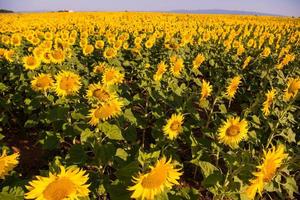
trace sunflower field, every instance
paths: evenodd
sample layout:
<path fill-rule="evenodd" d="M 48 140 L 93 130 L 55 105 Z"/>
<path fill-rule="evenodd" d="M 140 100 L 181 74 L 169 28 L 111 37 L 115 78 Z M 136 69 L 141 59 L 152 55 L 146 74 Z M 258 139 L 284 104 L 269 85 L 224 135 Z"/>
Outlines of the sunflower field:
<path fill-rule="evenodd" d="M 129 199 L 146 200 L 204 200 L 299 199 L 300 171 L 300 94 L 300 19 L 284 17 L 217 15 L 200 15 L 120 12 L 112 13 L 87 13 L 74 13 L 0 14 L 0 200 L 36 199 L 41 200 L 125 200 Z"/>

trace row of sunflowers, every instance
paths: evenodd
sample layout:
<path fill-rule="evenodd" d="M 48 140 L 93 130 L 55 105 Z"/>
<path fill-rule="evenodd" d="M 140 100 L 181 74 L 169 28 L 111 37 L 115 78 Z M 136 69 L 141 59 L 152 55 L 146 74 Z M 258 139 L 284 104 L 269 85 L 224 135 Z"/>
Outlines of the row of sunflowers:
<path fill-rule="evenodd" d="M 134 199 L 150 200 L 183 199 L 299 199 L 298 187 L 300 180 L 300 129 L 299 124 L 300 56 L 300 19 L 277 17 L 218 15 L 199 15 L 119 12 L 115 13 L 66 13 L 0 14 L 0 144 L 2 154 L 0 158 L 0 199 L 36 199 L 40 200 L 87 199 L 119 200 Z"/>

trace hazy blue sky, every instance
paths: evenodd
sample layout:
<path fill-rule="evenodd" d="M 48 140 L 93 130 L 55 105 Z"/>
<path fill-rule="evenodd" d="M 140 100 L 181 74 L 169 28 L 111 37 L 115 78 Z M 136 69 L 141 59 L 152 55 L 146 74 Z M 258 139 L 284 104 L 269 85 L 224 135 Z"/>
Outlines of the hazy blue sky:
<path fill-rule="evenodd" d="M 102 11 L 121 11 L 125 10 L 134 11 L 165 11 L 177 9 L 220 9 L 233 10 L 254 11 L 277 14 L 300 16 L 300 0 L 0 0 L 0 8 L 10 9 L 17 11 L 26 11 L 47 10 L 70 9 L 77 11 L 93 11 L 97 10 Z"/>

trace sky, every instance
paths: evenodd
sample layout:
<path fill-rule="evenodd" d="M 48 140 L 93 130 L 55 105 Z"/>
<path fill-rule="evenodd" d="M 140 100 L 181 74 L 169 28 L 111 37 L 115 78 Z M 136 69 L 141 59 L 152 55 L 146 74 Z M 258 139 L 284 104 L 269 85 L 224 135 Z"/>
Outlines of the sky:
<path fill-rule="evenodd" d="M 53 11 L 61 9 L 65 9 L 77 11 L 122 11 L 126 10 L 131 11 L 167 11 L 179 9 L 194 10 L 218 9 L 229 10 L 254 11 L 259 12 L 291 16 L 300 16 L 300 0 L 0 0 L 0 8 L 18 11 Z"/>

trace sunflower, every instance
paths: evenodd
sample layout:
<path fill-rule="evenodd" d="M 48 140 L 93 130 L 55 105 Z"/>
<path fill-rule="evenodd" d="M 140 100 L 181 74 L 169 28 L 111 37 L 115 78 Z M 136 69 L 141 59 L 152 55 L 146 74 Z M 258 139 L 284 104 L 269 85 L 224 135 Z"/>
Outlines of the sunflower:
<path fill-rule="evenodd" d="M 33 90 L 38 91 L 46 91 L 50 89 L 53 85 L 54 82 L 50 74 L 44 74 L 42 73 L 34 77 L 32 81 L 31 80 L 31 85 L 33 89 Z"/>
<path fill-rule="evenodd" d="M 94 49 L 93 45 L 85 45 L 83 48 L 83 54 L 86 56 L 91 54 L 92 52 L 93 54 Z"/>
<path fill-rule="evenodd" d="M 19 153 L 15 153 L 11 155 L 7 155 L 6 150 L 4 149 L 1 156 L 0 157 L 0 179 L 4 179 L 6 175 L 8 175 L 11 170 L 13 170 L 13 168 L 15 168 L 18 163 Z"/>
<path fill-rule="evenodd" d="M 283 97 L 286 102 L 290 100 L 290 99 L 295 97 L 297 95 L 298 91 L 300 88 L 300 78 L 291 78 L 288 80 L 287 87 L 287 88 L 284 93 L 284 97 Z"/>
<path fill-rule="evenodd" d="M 233 118 L 234 117 L 230 117 L 218 130 L 218 138 L 220 142 L 225 144 L 231 147 L 232 148 L 237 148 L 240 141 L 247 139 L 248 123 L 247 121 L 243 119 L 241 121 L 239 117 Z"/>
<path fill-rule="evenodd" d="M 275 96 L 276 90 L 274 89 L 269 90 L 266 94 L 266 99 L 264 103 L 263 102 L 263 106 L 262 110 L 264 115 L 267 116 L 270 114 L 270 107 L 273 103 L 273 100 Z"/>
<path fill-rule="evenodd" d="M 59 49 L 56 49 L 52 51 L 51 54 L 51 58 L 53 63 L 59 64 L 63 62 L 64 62 L 65 58 L 65 52 L 63 50 Z"/>
<path fill-rule="evenodd" d="M 261 54 L 262 57 L 265 58 L 269 56 L 271 52 L 271 51 L 269 47 L 266 47 Z"/>
<path fill-rule="evenodd" d="M 110 59 L 116 57 L 117 53 L 117 51 L 113 48 L 106 48 L 103 53 L 103 55 L 106 59 Z"/>
<path fill-rule="evenodd" d="M 249 55 L 245 60 L 242 66 L 242 69 L 245 69 L 249 64 L 252 59 L 251 55 L 250 57 Z"/>
<path fill-rule="evenodd" d="M 166 71 L 167 66 L 163 61 L 158 64 L 158 68 L 156 72 L 153 77 L 153 79 L 157 82 L 161 80 L 162 76 Z"/>
<path fill-rule="evenodd" d="M 102 49 L 104 46 L 105 45 L 103 40 L 97 40 L 95 43 L 95 48 L 98 49 Z"/>
<path fill-rule="evenodd" d="M 133 191 L 131 198 L 144 200 L 154 200 L 156 196 L 166 191 L 171 189 L 173 185 L 179 185 L 178 179 L 179 180 L 182 173 L 180 169 L 176 168 L 176 164 L 172 163 L 172 160 L 170 159 L 167 161 L 165 157 L 164 157 L 157 161 L 156 165 L 150 167 L 150 172 L 146 173 L 139 173 L 138 177 L 133 177 L 133 181 L 134 185 L 128 188 L 129 191 Z"/>
<path fill-rule="evenodd" d="M 105 70 L 107 66 L 107 64 L 103 62 L 102 63 L 96 64 L 93 69 L 93 72 L 96 73 L 103 73 Z"/>
<path fill-rule="evenodd" d="M 145 47 L 149 49 L 153 47 L 155 41 L 152 39 L 148 39 L 145 43 Z"/>
<path fill-rule="evenodd" d="M 103 74 L 102 79 L 102 83 L 106 85 L 110 85 L 119 84 L 123 82 L 124 78 L 124 74 L 119 71 L 118 69 L 111 67 L 107 68 L 106 68 Z"/>
<path fill-rule="evenodd" d="M 205 58 L 203 54 L 198 54 L 194 60 L 193 63 L 193 69 L 198 69 L 205 60 Z"/>
<path fill-rule="evenodd" d="M 89 178 L 85 171 L 80 169 L 76 167 L 70 167 L 66 169 L 62 166 L 60 166 L 60 172 L 56 174 L 50 172 L 48 177 L 37 176 L 36 179 L 32 181 L 25 187 L 30 191 L 25 194 L 25 199 L 53 200 L 61 200 L 66 199 L 71 200 L 75 200 L 79 198 L 88 197 L 90 190 L 88 189 L 89 185 L 87 182 Z"/>
<path fill-rule="evenodd" d="M 230 100 L 234 98 L 236 92 L 238 87 L 241 82 L 241 77 L 239 76 L 234 77 L 232 80 L 231 80 L 229 85 L 228 86 L 226 90 L 226 95 Z"/>
<path fill-rule="evenodd" d="M 5 59 L 11 63 L 14 61 L 15 53 L 15 51 L 13 50 L 6 50 L 4 54 Z"/>
<path fill-rule="evenodd" d="M 184 120 L 184 116 L 181 114 L 173 114 L 169 120 L 168 118 L 167 124 L 163 127 L 163 131 L 165 135 L 169 137 L 171 140 L 175 139 L 178 135 L 179 134 L 183 131 L 182 125 Z"/>
<path fill-rule="evenodd" d="M 204 100 L 211 95 L 212 89 L 212 87 L 209 82 L 207 82 L 204 80 L 202 80 L 201 96 L 200 101 L 203 100 Z"/>
<path fill-rule="evenodd" d="M 91 84 L 88 86 L 87 97 L 90 101 L 97 100 L 95 101 L 105 102 L 110 100 L 114 98 L 116 98 L 116 94 L 110 91 L 108 87 L 100 84 L 99 83 L 97 84 Z"/>
<path fill-rule="evenodd" d="M 184 62 L 182 58 L 176 58 L 176 60 L 172 65 L 171 63 L 171 67 L 170 69 L 172 73 L 175 77 L 179 77 L 181 72 L 184 67 Z"/>
<path fill-rule="evenodd" d="M 52 60 L 51 53 L 49 50 L 45 50 L 47 51 L 44 51 L 41 58 L 43 63 L 49 64 L 49 62 L 50 64 Z"/>
<path fill-rule="evenodd" d="M 37 69 L 40 65 L 41 61 L 36 57 L 31 55 L 32 56 L 27 56 L 23 58 L 24 68 L 27 70 L 33 70 Z"/>
<path fill-rule="evenodd" d="M 55 77 L 56 81 L 55 88 L 57 95 L 60 96 L 65 97 L 63 96 L 71 95 L 78 92 L 81 86 L 80 77 L 80 76 L 72 72 L 68 71 L 62 71 L 57 75 Z"/>
<path fill-rule="evenodd" d="M 254 179 L 250 180 L 250 184 L 246 190 L 245 192 L 249 199 L 254 199 L 257 192 L 261 195 L 261 194 L 266 183 L 270 182 L 273 178 L 275 175 L 277 170 L 282 164 L 284 159 L 288 158 L 288 154 L 284 153 L 285 149 L 284 145 L 280 144 L 276 147 L 273 146 L 273 147 L 266 152 L 265 150 L 263 151 L 264 155 L 263 161 L 261 165 L 257 166 L 258 170 L 259 171 L 252 173 L 255 177 Z"/>
<path fill-rule="evenodd" d="M 124 105 L 123 101 L 120 100 L 116 98 L 109 101 L 108 101 L 97 106 L 97 107 L 90 110 L 89 118 L 91 118 L 89 122 L 90 125 L 95 126 L 101 121 L 105 121 L 109 119 L 117 116 L 121 114 L 122 110 L 121 110 Z"/>

